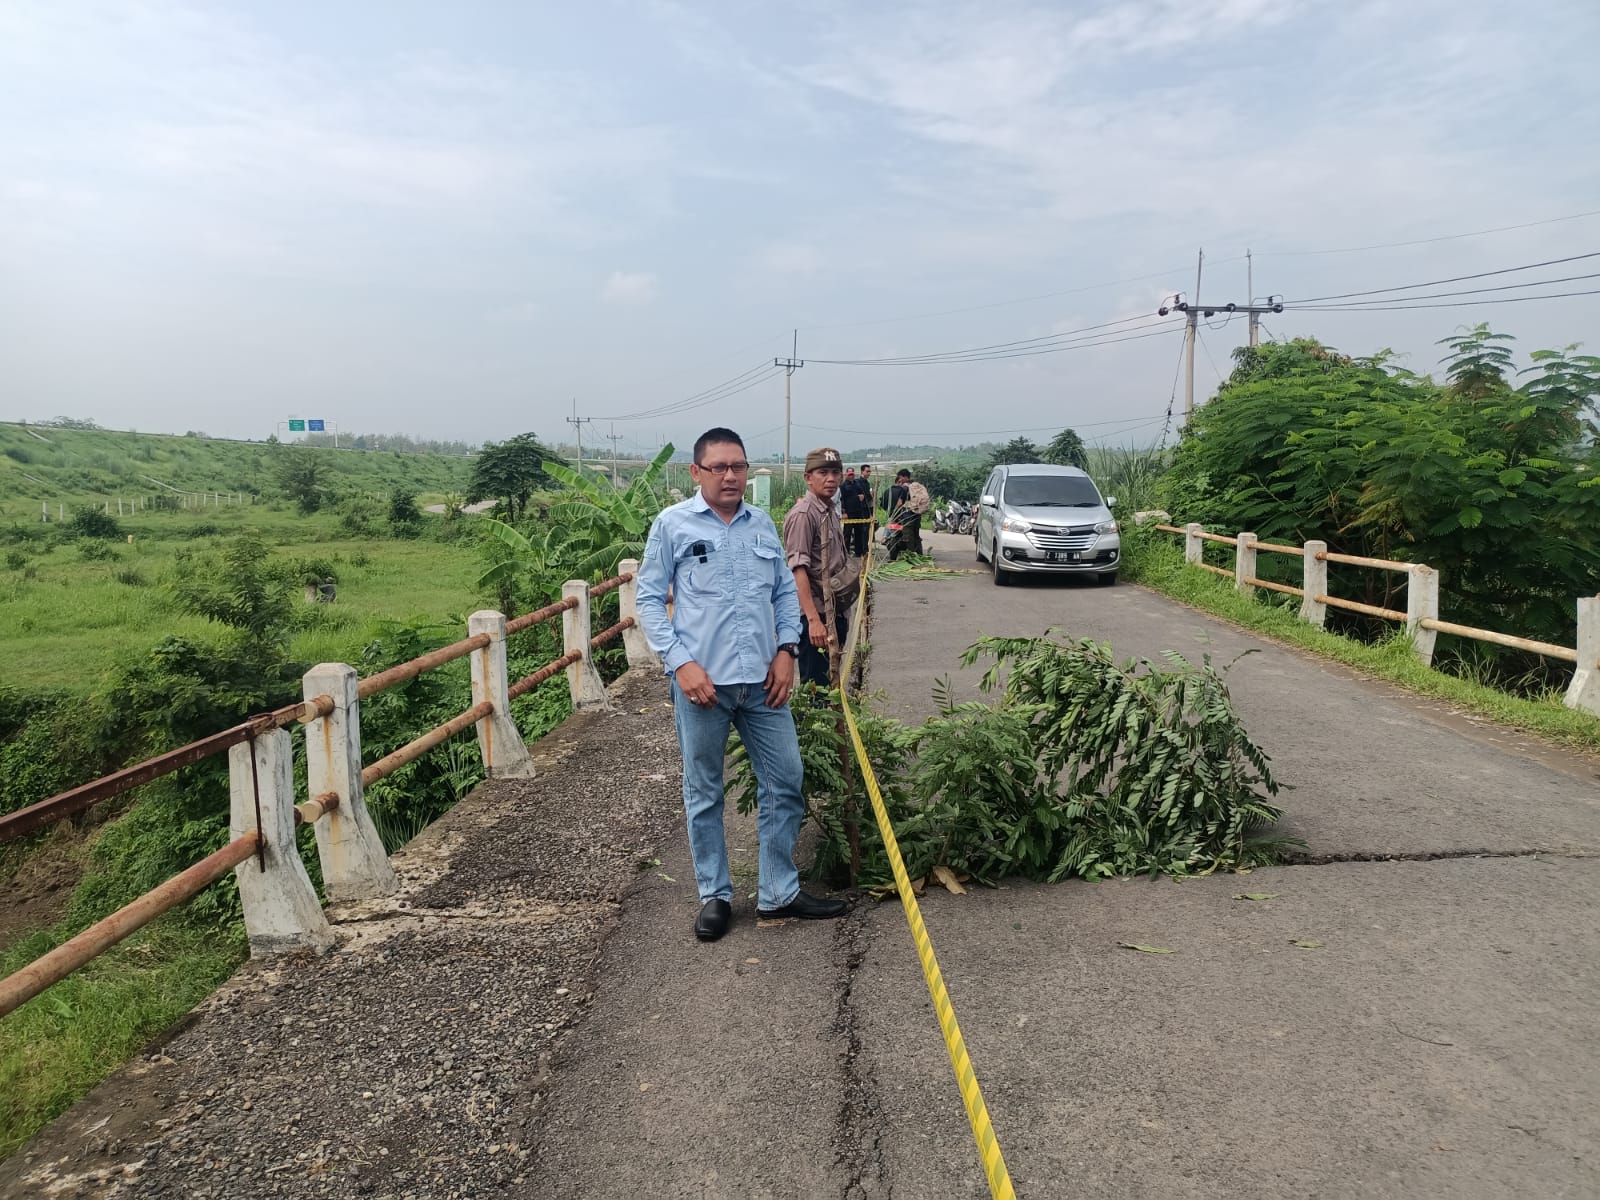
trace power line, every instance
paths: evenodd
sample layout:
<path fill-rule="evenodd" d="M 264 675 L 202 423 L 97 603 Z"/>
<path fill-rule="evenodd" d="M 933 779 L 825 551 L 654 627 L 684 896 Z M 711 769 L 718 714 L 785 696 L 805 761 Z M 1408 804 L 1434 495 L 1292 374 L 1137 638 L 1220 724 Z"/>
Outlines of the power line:
<path fill-rule="evenodd" d="M 1170 434 L 1178 384 L 1180 379 L 1185 358 L 1185 348 L 1181 348 L 1175 369 L 1173 382 L 1166 412 L 1161 445 L 1164 447 Z"/>
<path fill-rule="evenodd" d="M 1334 300 L 1377 295 L 1390 292 L 1405 291 L 1541 268 L 1552 265 L 1600 257 L 1599 251 L 1501 269 L 1418 283 L 1310 298 L 1293 301 L 1297 306 L 1328 300 Z"/>
<path fill-rule="evenodd" d="M 1169 335 L 1180 331 L 1181 325 L 1176 321 L 1166 323 L 1166 327 L 1147 332 L 1135 333 L 1124 336 L 1073 340 L 1031 349 L 1006 350 L 992 353 L 950 352 L 944 357 L 932 356 L 908 359 L 826 360 L 812 359 L 807 361 L 831 365 L 884 367 L 943 365 L 952 363 L 981 362 L 1044 355 Z"/>
<path fill-rule="evenodd" d="M 719 384 L 683 399 L 633 413 L 605 416 L 597 419 L 612 421 L 645 420 L 687 411 L 713 403 L 754 387 L 781 373 L 780 369 L 766 362 Z"/>
<path fill-rule="evenodd" d="M 1367 312 L 1406 311 L 1416 309 L 1442 309 L 1512 303 L 1560 298 L 1600 295 L 1600 289 L 1587 290 L 1514 297 L 1500 297 L 1488 300 L 1466 300 L 1444 303 L 1375 305 L 1366 307 L 1337 305 L 1298 306 L 1292 311 L 1315 312 Z"/>
<path fill-rule="evenodd" d="M 927 430 L 917 430 L 919 436 L 939 437 L 958 436 L 964 434 L 980 434 L 997 436 L 1058 430 L 1064 427 L 1062 422 L 1047 425 L 999 430 L 984 428 L 939 431 Z M 847 433 L 866 436 L 885 434 L 905 434 L 905 428 L 891 429 L 866 430 L 804 425 L 797 423 L 795 427 L 826 433 Z M 1159 414 L 1153 418 L 1142 416 L 1087 423 L 1074 423 L 1069 426 L 1075 429 L 1095 428 L 1111 425 L 1120 425 L 1160 418 Z"/>
<path fill-rule="evenodd" d="M 1331 255 L 1415 246 L 1488 235 L 1577 220 L 1588 217 L 1600 215 L 1600 209 L 1548 219 L 1461 233 L 1411 240 L 1352 247 L 1302 251 L 1267 251 L 1262 253 L 1283 257 Z"/>
<path fill-rule="evenodd" d="M 1076 339 L 1081 335 L 1150 319 L 1150 314 L 1146 312 L 1077 329 L 1015 341 L 948 351 L 931 352 L 915 355 L 888 356 L 844 360 L 814 359 L 810 361 L 834 365 L 915 365 L 954 356 L 980 354 L 1057 342 L 1066 339 Z"/>
<path fill-rule="evenodd" d="M 1434 293 L 1422 293 L 1412 296 L 1387 296 L 1374 299 L 1345 301 L 1339 307 L 1357 308 L 1371 306 L 1379 306 L 1399 301 L 1447 298 L 1465 296 L 1476 296 L 1513 290 L 1600 278 L 1600 272 L 1528 281 L 1521 283 Z M 1319 309 L 1326 306 L 1306 303 L 1294 305 L 1290 307 Z"/>
<path fill-rule="evenodd" d="M 1218 379 L 1219 384 L 1223 382 L 1224 378 L 1216 362 L 1202 336 L 1199 337 L 1200 344 Z"/>

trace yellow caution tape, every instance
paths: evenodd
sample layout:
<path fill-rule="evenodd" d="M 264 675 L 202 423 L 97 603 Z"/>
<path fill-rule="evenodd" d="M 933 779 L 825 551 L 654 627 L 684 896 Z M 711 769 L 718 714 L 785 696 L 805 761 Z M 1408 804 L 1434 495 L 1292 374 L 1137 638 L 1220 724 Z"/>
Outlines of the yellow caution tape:
<path fill-rule="evenodd" d="M 1016 1195 L 993 1127 L 896 839 L 875 773 L 871 765 L 844 685 L 850 676 L 862 621 L 859 613 L 849 632 L 842 661 L 840 690 L 842 709 L 876 819 L 885 844 L 897 891 L 904 909 L 993 1199 L 1014 1200 Z M 870 546 L 861 574 L 864 581 L 872 565 Z"/>

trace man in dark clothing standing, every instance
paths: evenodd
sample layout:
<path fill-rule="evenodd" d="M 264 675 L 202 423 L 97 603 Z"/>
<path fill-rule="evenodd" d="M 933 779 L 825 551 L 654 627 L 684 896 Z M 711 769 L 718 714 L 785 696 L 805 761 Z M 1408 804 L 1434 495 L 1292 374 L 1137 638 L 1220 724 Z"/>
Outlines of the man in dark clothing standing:
<path fill-rule="evenodd" d="M 847 520 L 866 521 L 872 517 L 872 503 L 870 477 L 870 466 L 863 465 L 859 476 L 848 470 L 839 491 L 843 501 L 843 515 Z M 870 529 L 865 523 L 845 525 L 845 540 L 850 554 L 860 556 L 866 553 Z"/>

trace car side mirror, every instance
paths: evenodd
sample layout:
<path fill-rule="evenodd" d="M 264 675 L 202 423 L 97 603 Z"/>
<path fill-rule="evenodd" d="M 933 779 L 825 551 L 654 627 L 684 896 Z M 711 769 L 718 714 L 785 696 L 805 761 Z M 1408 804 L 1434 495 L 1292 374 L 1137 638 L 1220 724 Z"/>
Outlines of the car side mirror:
<path fill-rule="evenodd" d="M 981 506 L 990 507 L 995 507 L 997 503 L 995 495 L 990 494 L 983 494 L 980 498 L 979 502 Z"/>
<path fill-rule="evenodd" d="M 1105 506 L 1109 509 L 1115 508 L 1117 501 L 1116 497 L 1106 496 L 1104 499 Z"/>

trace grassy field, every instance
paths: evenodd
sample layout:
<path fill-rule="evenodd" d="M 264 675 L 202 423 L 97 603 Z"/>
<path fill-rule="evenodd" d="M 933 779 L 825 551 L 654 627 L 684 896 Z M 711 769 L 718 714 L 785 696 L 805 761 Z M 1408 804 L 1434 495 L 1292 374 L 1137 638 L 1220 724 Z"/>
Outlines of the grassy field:
<path fill-rule="evenodd" d="M 116 515 L 119 497 L 127 510 L 141 498 L 148 504 L 157 496 L 179 493 L 223 494 L 224 502 L 217 511 L 226 511 L 228 494 L 243 497 L 273 494 L 279 461 L 285 447 L 274 444 L 167 435 L 72 429 L 0 423 L 0 521 L 39 521 L 42 504 L 48 504 L 52 517 L 62 505 L 69 517 L 75 507 L 109 508 Z M 471 458 L 445 455 L 304 448 L 324 466 L 331 495 L 385 495 L 397 486 L 432 496 L 465 491 L 471 470 Z"/>
<path fill-rule="evenodd" d="M 122 528 L 134 541 L 106 541 L 87 552 L 114 556 L 106 559 L 85 558 L 81 544 L 48 541 L 14 545 L 0 558 L 0 643 L 5 652 L 0 681 L 25 688 L 51 687 L 86 693 L 127 655 L 143 651 L 167 634 L 203 636 L 217 632 L 208 621 L 178 611 L 171 592 L 183 552 L 212 550 L 234 535 L 254 531 L 284 560 L 316 560 L 332 566 L 338 580 L 336 603 L 306 606 L 291 648 L 297 658 L 317 662 L 347 646 L 362 627 L 378 620 L 441 619 L 480 608 L 475 581 L 483 566 L 473 544 L 352 535 L 332 513 L 307 516 L 260 506 L 142 514 L 122 519 Z"/>

